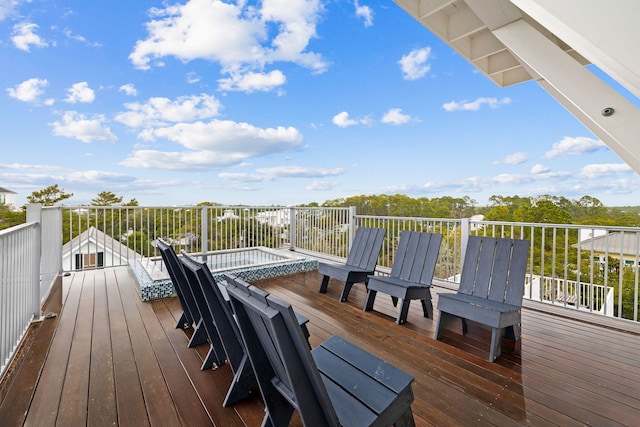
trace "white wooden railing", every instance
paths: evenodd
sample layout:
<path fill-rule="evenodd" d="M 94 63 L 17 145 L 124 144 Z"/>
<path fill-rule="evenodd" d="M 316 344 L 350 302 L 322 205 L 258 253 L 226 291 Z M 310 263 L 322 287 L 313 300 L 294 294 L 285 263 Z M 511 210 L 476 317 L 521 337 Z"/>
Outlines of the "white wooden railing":
<path fill-rule="evenodd" d="M 378 266 L 381 275 L 390 269 L 401 232 L 405 230 L 437 232 L 444 236 L 435 275 L 438 280 L 457 287 L 466 241 L 471 234 L 530 239 L 528 282 L 524 298 L 637 322 L 640 291 L 640 228 L 550 224 L 494 222 L 466 219 L 448 219 L 357 215 L 356 208 L 228 206 L 115 206 L 111 207 L 77 206 L 46 208 L 29 205 L 26 225 L 2 232 L 0 307 L 2 318 L 0 339 L 2 363 L 8 358 L 29 321 L 37 317 L 38 305 L 46 297 L 52 284 L 65 271 L 126 265 L 129 259 L 157 256 L 154 241 L 161 237 L 178 248 L 193 252 L 234 249 L 255 246 L 304 252 L 330 259 L 346 258 L 356 229 L 361 226 L 381 227 L 387 230 Z M 605 242 L 621 239 L 627 242 L 625 248 L 613 249 L 605 245 L 603 249 L 581 235 L 602 236 Z M 31 281 L 28 292 L 23 282 L 33 280 L 35 270 L 33 258 L 15 255 L 25 251 L 39 253 L 38 288 Z"/>
<path fill-rule="evenodd" d="M 38 222 L 31 222 L 0 231 L 0 372 L 4 372 L 5 368 L 13 356 L 32 320 L 40 316 L 40 227 Z"/>

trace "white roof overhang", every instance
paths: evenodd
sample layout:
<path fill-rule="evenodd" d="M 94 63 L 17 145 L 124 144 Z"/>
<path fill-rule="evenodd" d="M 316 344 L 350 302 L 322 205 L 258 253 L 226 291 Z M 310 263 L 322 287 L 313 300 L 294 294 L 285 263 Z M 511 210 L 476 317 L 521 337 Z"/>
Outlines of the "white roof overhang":
<path fill-rule="evenodd" d="M 640 27 L 636 22 L 640 14 L 640 0 L 603 1 L 597 0 L 393 0 L 403 9 L 498 85 L 504 87 L 534 79 L 636 171 L 640 173 L 640 111 L 636 105 L 584 67 L 591 62 L 636 96 L 640 97 Z"/>

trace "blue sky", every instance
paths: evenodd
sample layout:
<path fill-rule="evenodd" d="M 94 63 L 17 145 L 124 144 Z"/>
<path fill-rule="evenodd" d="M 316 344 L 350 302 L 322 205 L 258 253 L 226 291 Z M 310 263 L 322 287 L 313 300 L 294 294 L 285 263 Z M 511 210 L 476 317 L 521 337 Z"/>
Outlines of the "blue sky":
<path fill-rule="evenodd" d="M 406 194 L 413 197 L 469 196 L 483 206 L 492 194 L 530 196 L 549 194 L 576 199 L 589 194 L 609 206 L 639 204 L 640 180 L 637 174 L 533 81 L 500 89 L 392 2 L 354 0 L 178 1 L 120 1 L 0 0 L 0 73 L 2 120 L 0 131 L 0 186 L 14 190 L 21 205 L 31 192 L 56 183 L 74 195 L 66 204 L 88 203 L 101 191 L 110 191 L 144 205 L 187 205 L 207 201 L 227 204 L 286 205 L 315 202 L 363 194 Z"/>

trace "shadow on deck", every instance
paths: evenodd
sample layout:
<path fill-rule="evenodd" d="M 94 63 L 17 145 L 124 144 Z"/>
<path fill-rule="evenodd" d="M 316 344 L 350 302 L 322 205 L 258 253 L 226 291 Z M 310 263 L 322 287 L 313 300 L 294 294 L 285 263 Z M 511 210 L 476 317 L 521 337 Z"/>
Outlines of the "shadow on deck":
<path fill-rule="evenodd" d="M 387 297 L 379 296 L 372 312 L 362 312 L 365 296 L 363 285 L 355 285 L 346 304 L 337 302 L 342 286 L 332 280 L 327 294 L 318 294 L 320 276 L 316 271 L 257 281 L 253 283 L 291 303 L 299 313 L 309 318 L 310 341 L 313 347 L 336 333 L 413 375 L 415 400 L 412 406 L 417 426 L 440 425 L 637 425 L 640 415 L 640 336 L 526 308 L 523 312 L 522 339 L 516 346 L 505 340 L 502 356 L 494 364 L 487 361 L 490 331 L 472 323 L 465 338 L 456 331 L 445 331 L 443 341 L 433 341 L 434 321 L 423 318 L 420 304 L 413 304 L 406 325 L 395 325 L 396 311 Z M 173 329 L 181 313 L 176 297 L 145 303 L 138 298 L 133 279 L 124 267 L 75 273 L 64 279 L 59 297 L 65 304 L 59 316 L 44 321 L 35 329 L 22 361 L 1 388 L 0 425 L 66 426 L 70 425 L 175 426 L 260 426 L 264 413 L 259 393 L 229 409 L 221 405 L 232 377 L 228 364 L 216 370 L 199 371 L 207 346 L 187 349 L 188 331 Z M 434 288 L 434 307 L 442 289 Z M 296 416 L 291 425 L 302 425 Z"/>

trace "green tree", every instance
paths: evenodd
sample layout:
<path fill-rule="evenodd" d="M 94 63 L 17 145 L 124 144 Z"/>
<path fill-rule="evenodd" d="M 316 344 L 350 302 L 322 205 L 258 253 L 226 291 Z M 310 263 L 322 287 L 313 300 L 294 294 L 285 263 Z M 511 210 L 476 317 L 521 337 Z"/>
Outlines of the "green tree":
<path fill-rule="evenodd" d="M 115 195 L 115 194 L 109 191 L 103 191 L 99 192 L 96 198 L 92 199 L 91 205 L 96 206 L 109 206 L 118 205 L 122 202 L 123 198 Z"/>
<path fill-rule="evenodd" d="M 25 223 L 26 221 L 26 210 L 20 210 L 19 212 L 15 212 L 10 209 L 4 205 L 0 205 L 0 230 L 8 228 Z"/>
<path fill-rule="evenodd" d="M 46 206 L 52 206 L 56 203 L 67 199 L 73 196 L 73 193 L 65 193 L 63 189 L 58 187 L 58 183 L 33 192 L 27 197 L 28 203 L 37 203 L 42 204 Z"/>

